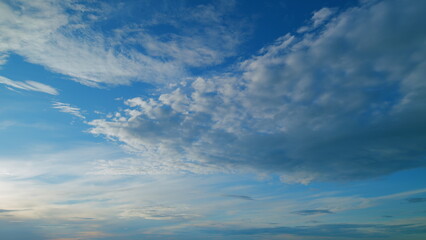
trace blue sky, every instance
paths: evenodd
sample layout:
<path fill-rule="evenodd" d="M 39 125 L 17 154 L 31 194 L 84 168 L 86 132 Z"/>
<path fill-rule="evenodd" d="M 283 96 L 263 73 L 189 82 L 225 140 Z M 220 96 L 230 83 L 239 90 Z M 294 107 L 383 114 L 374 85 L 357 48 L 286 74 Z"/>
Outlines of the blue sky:
<path fill-rule="evenodd" d="M 0 0 L 0 234 L 4 240 L 43 239 L 51 240 L 116 239 L 345 239 L 424 239 L 426 235 L 426 93 L 426 27 L 426 2 L 422 0 L 302 1 L 291 0 L 273 1 L 110 1 Z"/>

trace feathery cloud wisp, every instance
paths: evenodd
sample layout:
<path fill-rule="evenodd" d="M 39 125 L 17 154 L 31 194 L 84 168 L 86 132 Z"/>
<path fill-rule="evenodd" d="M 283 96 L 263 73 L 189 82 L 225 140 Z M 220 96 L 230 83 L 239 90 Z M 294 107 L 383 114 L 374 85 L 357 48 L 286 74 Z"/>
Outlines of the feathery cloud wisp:
<path fill-rule="evenodd" d="M 59 92 L 54 88 L 48 85 L 39 82 L 33 81 L 27 81 L 23 82 L 19 81 L 16 81 L 0 76 L 0 84 L 3 84 L 14 89 L 19 89 L 29 91 L 34 91 L 41 92 L 53 95 L 59 95 Z"/>
<path fill-rule="evenodd" d="M 83 119 L 85 118 L 81 113 L 80 108 L 74 107 L 67 103 L 57 102 L 53 103 L 53 109 L 57 109 L 61 112 L 68 113 L 75 116 Z"/>

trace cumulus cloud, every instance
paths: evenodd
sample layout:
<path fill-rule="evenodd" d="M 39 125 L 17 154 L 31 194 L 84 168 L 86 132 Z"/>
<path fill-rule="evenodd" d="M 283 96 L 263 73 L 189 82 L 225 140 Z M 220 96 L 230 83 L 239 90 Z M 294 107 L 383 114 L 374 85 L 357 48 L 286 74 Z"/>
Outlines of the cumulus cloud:
<path fill-rule="evenodd" d="M 7 85 L 5 86 L 10 87 L 13 89 L 19 89 L 29 91 L 34 91 L 41 92 L 53 95 L 58 95 L 59 93 L 56 89 L 48 85 L 39 82 L 33 81 L 27 81 L 23 82 L 19 81 L 16 81 L 0 76 L 0 84 Z"/>
<path fill-rule="evenodd" d="M 81 114 L 80 108 L 74 107 L 67 103 L 57 102 L 53 103 L 53 109 L 57 109 L 61 112 L 68 113 L 82 119 L 86 118 Z"/>
<path fill-rule="evenodd" d="M 91 132 L 119 141 L 145 161 L 148 159 L 161 170 L 164 164 L 179 167 L 183 163 L 192 164 L 188 171 L 198 172 L 205 167 L 228 171 L 254 171 L 280 174 L 282 181 L 292 183 L 296 182 L 306 184 L 314 180 L 343 181 L 375 177 L 405 169 L 425 166 L 426 133 L 425 122 L 426 83 L 423 79 L 426 67 L 426 31 L 421 23 L 426 21 L 426 2 L 418 0 L 410 2 L 391 0 L 364 4 L 344 11 L 330 19 L 320 32 L 306 34 L 299 37 L 288 34 L 279 38 L 276 42 L 262 49 L 258 55 L 240 63 L 240 73 L 228 73 L 208 78 L 197 78 L 162 94 L 157 98 L 133 98 L 126 101 L 127 108 L 119 112 L 120 117 L 93 120 Z M 323 18 L 317 17 L 318 25 L 324 24 Z"/>

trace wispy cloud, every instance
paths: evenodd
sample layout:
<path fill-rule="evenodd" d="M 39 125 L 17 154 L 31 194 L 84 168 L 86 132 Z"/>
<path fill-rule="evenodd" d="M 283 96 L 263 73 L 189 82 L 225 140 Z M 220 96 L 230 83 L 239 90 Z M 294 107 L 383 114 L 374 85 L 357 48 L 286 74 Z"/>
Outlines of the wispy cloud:
<path fill-rule="evenodd" d="M 58 102 L 53 103 L 53 109 L 57 109 L 61 112 L 68 113 L 75 116 L 83 119 L 85 118 L 81 113 L 81 112 L 80 108 L 71 106 L 70 104 L 66 103 Z"/>
<path fill-rule="evenodd" d="M 235 198 L 245 200 L 255 200 L 252 197 L 243 195 L 226 194 L 225 194 L 222 195 L 222 196 L 231 198 Z"/>
<path fill-rule="evenodd" d="M 238 21 L 234 23 L 229 20 L 231 4 L 211 4 L 173 9 L 175 13 L 182 13 L 177 16 L 162 12 L 160 7 L 154 12 L 147 12 L 141 15 L 137 12 L 132 12 L 133 8 L 131 3 L 126 4 L 127 8 L 123 10 L 123 5 L 111 2 L 109 4 L 93 2 L 85 4 L 80 4 L 74 1 L 17 1 L 12 4 L 0 3 L 0 53 L 14 53 L 22 56 L 31 63 L 42 65 L 50 70 L 67 76 L 71 79 L 90 86 L 109 85 L 127 85 L 135 81 L 141 81 L 156 84 L 164 84 L 178 81 L 187 75 L 187 67 L 202 67 L 221 63 L 226 57 L 234 55 L 236 47 L 242 40 L 247 31 L 240 30 L 241 25 Z M 124 24 L 119 26 L 110 33 L 98 31 L 94 25 L 100 22 L 106 23 L 110 22 L 119 23 L 113 17 L 119 15 L 123 11 L 130 16 L 137 13 L 139 20 L 128 25 Z M 154 29 L 165 25 L 174 30 L 172 34 L 162 34 Z M 139 2 L 136 4 L 149 6 L 150 3 Z M 0 63 L 5 63 L 7 59 L 3 57 Z"/>
<path fill-rule="evenodd" d="M 314 12 L 312 17 L 310 25 L 301 27 L 298 30 L 299 33 L 303 33 L 309 31 L 311 31 L 315 29 L 319 26 L 323 25 L 327 20 L 331 18 L 331 17 L 335 11 L 334 9 L 327 8 L 323 8 L 319 10 Z"/>
<path fill-rule="evenodd" d="M 330 214 L 334 212 L 331 211 L 326 209 L 318 209 L 314 210 L 301 210 L 292 212 L 292 213 L 305 216 L 314 215 Z"/>
<path fill-rule="evenodd" d="M 185 219 L 189 219 L 198 217 L 198 215 L 190 212 L 189 208 L 184 206 L 179 207 L 163 206 L 150 206 L 139 208 L 128 209 L 122 212 L 121 215 L 123 217 L 138 217 L 146 219 L 157 220 L 162 220 Z"/>
<path fill-rule="evenodd" d="M 0 209 L 0 214 L 3 213 L 7 213 L 12 212 L 21 211 L 23 210 L 16 210 L 4 209 Z"/>
<path fill-rule="evenodd" d="M 59 95 L 59 92 L 54 88 L 48 85 L 39 82 L 33 81 L 27 81 L 23 82 L 19 81 L 16 81 L 0 76 L 0 84 L 2 84 L 12 88 L 17 89 L 28 91 L 34 91 L 41 92 L 53 95 Z"/>

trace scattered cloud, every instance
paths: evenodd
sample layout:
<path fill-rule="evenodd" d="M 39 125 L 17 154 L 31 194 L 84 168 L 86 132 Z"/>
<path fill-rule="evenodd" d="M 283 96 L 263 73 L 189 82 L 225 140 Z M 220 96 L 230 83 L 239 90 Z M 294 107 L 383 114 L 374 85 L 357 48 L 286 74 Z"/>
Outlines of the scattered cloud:
<path fill-rule="evenodd" d="M 314 215 L 315 215 L 332 214 L 333 212 L 329 210 L 325 209 L 318 209 L 314 210 L 301 210 L 292 212 L 292 213 L 305 216 Z"/>
<path fill-rule="evenodd" d="M 176 86 L 157 97 L 147 98 L 137 97 L 125 101 L 125 108 L 117 113 L 120 117 L 97 119 L 88 123 L 92 126 L 91 133 L 104 136 L 120 142 L 142 162 L 149 161 L 155 171 L 169 170 L 162 165 L 178 167 L 185 164 L 185 171 L 200 172 L 207 168 L 226 172 L 251 171 L 280 174 L 283 182 L 307 184 L 312 181 L 344 181 L 376 177 L 405 169 L 425 166 L 424 153 L 426 138 L 426 114 L 422 103 L 426 100 L 424 78 L 426 66 L 426 49 L 423 43 L 426 38 L 426 31 L 420 24 L 426 20 L 424 0 L 407 5 L 397 0 L 364 4 L 332 16 L 322 31 L 296 36 L 289 34 L 281 37 L 273 44 L 261 50 L 258 55 L 240 63 L 239 72 L 232 72 L 210 77 L 196 78 Z M 316 16 L 317 25 L 324 24 L 327 10 Z"/>
<path fill-rule="evenodd" d="M 53 103 L 53 109 L 57 109 L 61 112 L 68 113 L 82 119 L 86 119 L 85 118 L 81 113 L 81 112 L 80 108 L 74 107 L 67 103 L 57 102 Z"/>
<path fill-rule="evenodd" d="M 0 76 L 0 84 L 7 85 L 5 86 L 10 87 L 14 89 L 18 89 L 28 91 L 34 91 L 41 92 L 53 95 L 59 95 L 59 92 L 54 88 L 48 85 L 39 82 L 33 81 L 27 81 L 23 82 L 19 81 L 16 81 Z"/>

